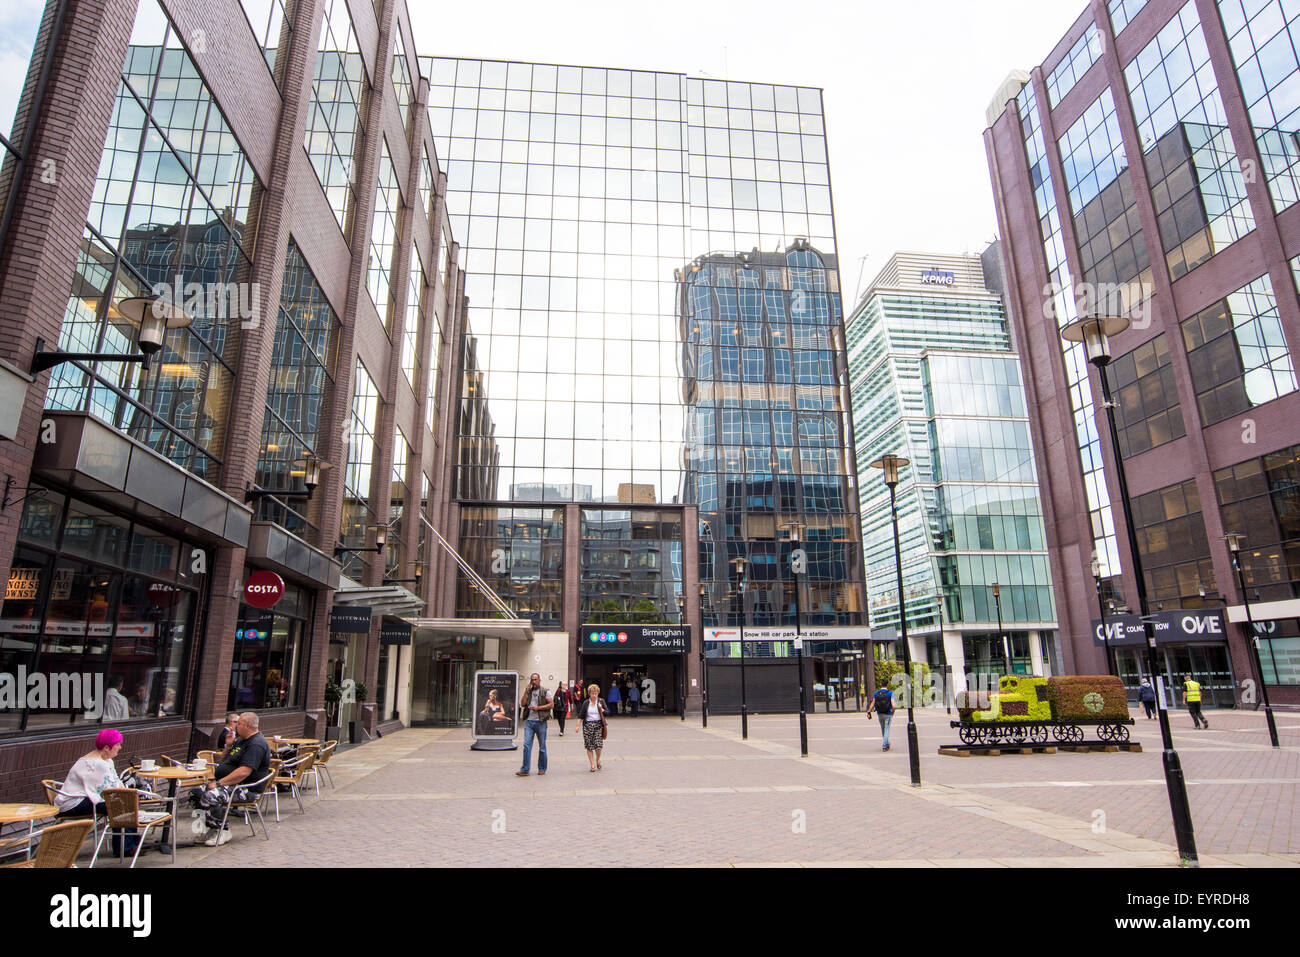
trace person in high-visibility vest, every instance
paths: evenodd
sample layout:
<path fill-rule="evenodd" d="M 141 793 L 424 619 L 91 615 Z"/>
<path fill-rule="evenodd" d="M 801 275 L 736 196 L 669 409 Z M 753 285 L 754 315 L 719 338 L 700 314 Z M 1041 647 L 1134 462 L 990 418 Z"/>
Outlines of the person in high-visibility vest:
<path fill-rule="evenodd" d="M 1208 729 L 1208 723 L 1201 713 L 1201 688 L 1198 682 L 1194 681 L 1190 674 L 1185 676 L 1184 683 L 1184 698 L 1185 704 L 1194 722 L 1194 727 Z"/>

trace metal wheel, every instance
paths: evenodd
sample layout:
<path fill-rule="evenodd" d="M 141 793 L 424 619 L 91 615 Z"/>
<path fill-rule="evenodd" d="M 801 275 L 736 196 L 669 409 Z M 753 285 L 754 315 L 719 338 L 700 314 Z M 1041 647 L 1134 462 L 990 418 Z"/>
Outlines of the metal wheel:
<path fill-rule="evenodd" d="M 1003 736 L 1003 729 L 997 725 L 990 725 L 986 730 L 986 743 L 993 745 L 999 744 Z"/>
<path fill-rule="evenodd" d="M 1010 739 L 1017 744 L 1022 744 L 1029 738 L 1029 729 L 1022 725 L 1015 725 L 1008 729 Z"/>
<path fill-rule="evenodd" d="M 979 736 L 979 728 L 975 726 L 963 724 L 959 728 L 959 738 L 964 744 L 971 745 L 977 743 Z"/>
<path fill-rule="evenodd" d="M 1065 725 L 1065 730 L 1066 736 L 1065 740 L 1074 743 L 1083 741 L 1085 736 L 1082 728 L 1076 725 Z"/>
<path fill-rule="evenodd" d="M 1069 742 L 1069 737 L 1068 731 L 1066 725 L 1056 724 L 1051 727 L 1052 736 L 1059 742 Z"/>
<path fill-rule="evenodd" d="M 1115 740 L 1116 736 L 1115 726 L 1110 724 L 1102 724 L 1097 726 L 1098 735 L 1101 740 L 1106 741 L 1110 741 Z"/>
<path fill-rule="evenodd" d="M 1035 743 L 1045 743 L 1048 739 L 1049 734 L 1048 729 L 1045 725 L 1034 725 L 1029 730 L 1030 736 L 1030 740 Z"/>
<path fill-rule="evenodd" d="M 1115 734 L 1114 740 L 1118 742 L 1126 742 L 1130 740 L 1130 732 L 1128 726 L 1121 724 L 1117 724 L 1114 726 Z"/>

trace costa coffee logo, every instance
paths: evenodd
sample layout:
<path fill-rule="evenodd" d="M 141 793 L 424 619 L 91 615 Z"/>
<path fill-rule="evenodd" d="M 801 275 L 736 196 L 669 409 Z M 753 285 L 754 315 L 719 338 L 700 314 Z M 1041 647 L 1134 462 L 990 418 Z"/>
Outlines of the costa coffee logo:
<path fill-rule="evenodd" d="M 256 608 L 265 609 L 273 607 L 283 598 L 285 591 L 285 583 L 279 575 L 273 572 L 263 570 L 254 573 L 247 580 L 244 589 L 244 602 Z"/>

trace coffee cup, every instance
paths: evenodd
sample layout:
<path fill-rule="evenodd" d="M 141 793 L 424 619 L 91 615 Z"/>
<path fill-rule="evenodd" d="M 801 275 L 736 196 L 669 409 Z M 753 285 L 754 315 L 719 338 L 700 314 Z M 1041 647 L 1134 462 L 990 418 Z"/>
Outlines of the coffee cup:
<path fill-rule="evenodd" d="M 151 771 L 155 769 L 155 763 L 154 759 L 145 759 L 141 761 L 140 769 L 146 771 Z"/>
<path fill-rule="evenodd" d="M 206 759 L 200 758 L 196 758 L 193 763 L 195 768 L 200 770 L 205 768 L 207 764 Z"/>

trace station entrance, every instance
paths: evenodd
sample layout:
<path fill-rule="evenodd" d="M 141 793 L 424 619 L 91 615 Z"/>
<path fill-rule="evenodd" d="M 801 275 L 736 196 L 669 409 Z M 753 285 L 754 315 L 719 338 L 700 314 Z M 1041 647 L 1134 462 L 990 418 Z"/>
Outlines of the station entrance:
<path fill-rule="evenodd" d="M 690 646 L 690 627 L 677 625 L 620 625 L 587 624 L 580 628 L 578 667 L 584 690 L 592 683 L 599 685 L 601 698 L 609 704 L 612 685 L 619 688 L 617 707 L 609 707 L 610 716 L 632 715 L 628 697 L 633 686 L 639 690 L 638 715 L 682 715 L 684 710 L 687 657 Z"/>

